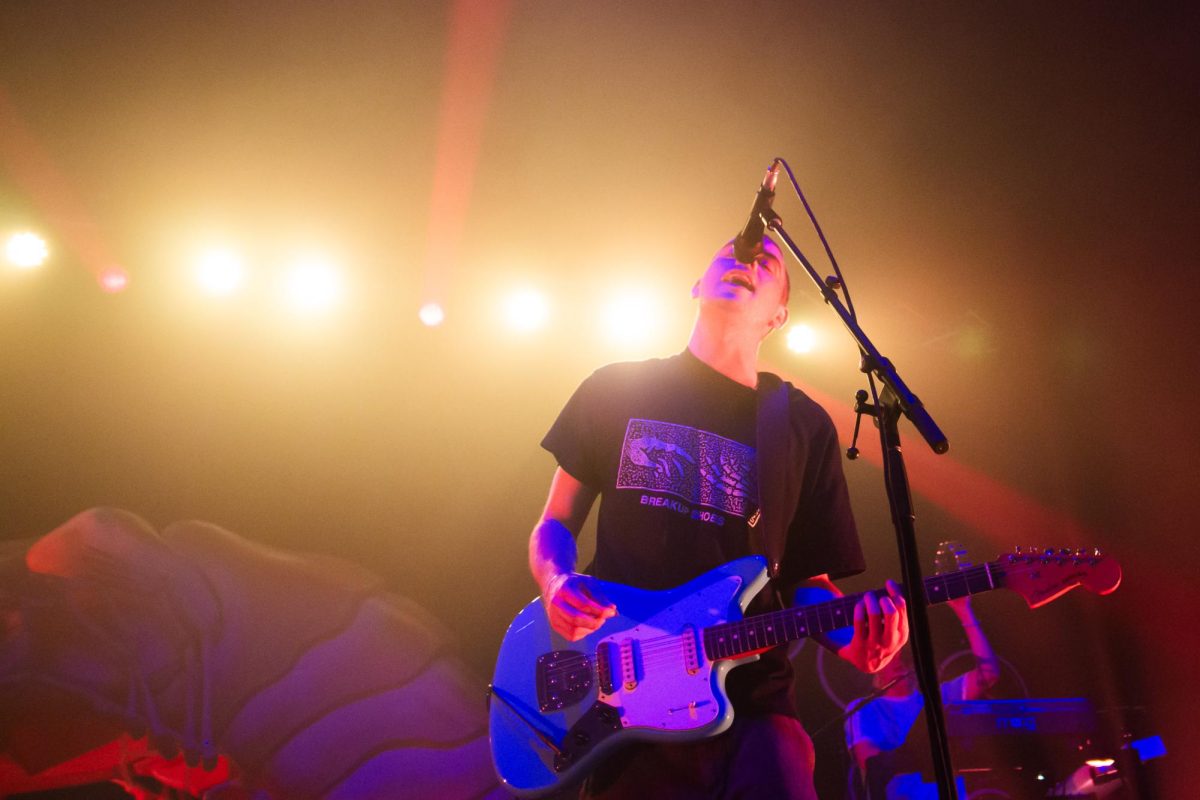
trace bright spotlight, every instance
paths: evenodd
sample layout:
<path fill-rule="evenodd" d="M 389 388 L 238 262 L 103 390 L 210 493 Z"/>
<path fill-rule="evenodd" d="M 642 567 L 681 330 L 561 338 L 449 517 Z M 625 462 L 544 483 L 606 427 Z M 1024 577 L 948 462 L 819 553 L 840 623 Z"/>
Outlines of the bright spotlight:
<path fill-rule="evenodd" d="M 195 277 L 201 288 L 208 294 L 220 296 L 230 295 L 241 285 L 244 274 L 243 265 L 237 254 L 227 250 L 210 250 L 202 255 L 196 264 Z"/>
<path fill-rule="evenodd" d="M 103 270 L 97 277 L 98 282 L 102 290 L 108 293 L 113 294 L 119 293 L 127 288 L 129 281 L 128 273 L 123 269 L 115 266 Z"/>
<path fill-rule="evenodd" d="M 315 259 L 300 261 L 292 268 L 285 281 L 284 291 L 287 302 L 295 310 L 307 312 L 320 312 L 327 311 L 334 307 L 341 298 L 343 291 L 341 276 L 329 263 Z"/>
<path fill-rule="evenodd" d="M 423 324 L 429 327 L 435 327 L 441 324 L 445 318 L 445 314 L 441 305 L 435 302 L 429 302 L 422 306 L 418 313 L 418 317 Z"/>
<path fill-rule="evenodd" d="M 22 232 L 12 235 L 8 240 L 5 247 L 5 254 L 8 261 L 14 266 L 24 269 L 36 268 L 44 263 L 49 253 L 47 243 L 35 234 L 31 232 Z"/>
<path fill-rule="evenodd" d="M 799 354 L 806 354 L 811 352 L 816 348 L 818 341 L 816 333 L 811 327 L 801 324 L 796 324 L 788 327 L 786 340 L 788 349 Z"/>
<path fill-rule="evenodd" d="M 602 310 L 602 321 L 606 336 L 612 341 L 622 344 L 639 344 L 646 343 L 659 332 L 662 315 L 661 304 L 657 298 L 649 293 L 637 290 L 626 290 L 613 296 Z"/>
<path fill-rule="evenodd" d="M 544 326 L 549 318 L 549 303 L 544 294 L 532 289 L 525 289 L 514 292 L 508 296 L 503 309 L 504 317 L 509 326 L 520 332 L 526 333 L 534 331 Z"/>

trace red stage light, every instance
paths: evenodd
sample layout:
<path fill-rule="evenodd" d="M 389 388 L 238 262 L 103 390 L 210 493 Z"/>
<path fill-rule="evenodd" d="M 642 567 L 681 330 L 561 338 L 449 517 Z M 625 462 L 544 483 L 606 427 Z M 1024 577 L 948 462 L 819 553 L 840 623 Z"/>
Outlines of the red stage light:
<path fill-rule="evenodd" d="M 98 276 L 97 280 L 103 291 L 114 294 L 122 291 L 127 288 L 129 281 L 128 274 L 121 267 L 112 267 L 104 269 Z"/>

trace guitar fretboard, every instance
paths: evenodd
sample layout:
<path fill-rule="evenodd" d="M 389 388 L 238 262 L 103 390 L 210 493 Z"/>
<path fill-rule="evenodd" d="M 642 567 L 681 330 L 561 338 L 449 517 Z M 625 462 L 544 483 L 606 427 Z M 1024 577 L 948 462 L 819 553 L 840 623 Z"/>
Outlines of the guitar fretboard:
<path fill-rule="evenodd" d="M 705 654 L 711 660 L 739 657 L 791 641 L 853 625 L 853 609 L 865 593 L 859 593 L 808 606 L 789 608 L 748 617 L 737 621 L 710 626 L 702 631 Z M 927 578 L 924 583 L 927 602 L 931 605 L 997 588 L 1002 585 L 1005 574 L 1003 564 L 997 561 Z M 885 596 L 887 591 L 880 589 L 871 592 L 879 597 Z"/>

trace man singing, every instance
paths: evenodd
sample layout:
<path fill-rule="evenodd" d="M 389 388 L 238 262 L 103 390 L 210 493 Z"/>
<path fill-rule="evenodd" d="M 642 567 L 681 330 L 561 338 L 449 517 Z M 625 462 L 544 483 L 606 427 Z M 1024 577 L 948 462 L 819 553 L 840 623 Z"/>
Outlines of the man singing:
<path fill-rule="evenodd" d="M 724 563 L 755 552 L 752 526 L 759 519 L 757 413 L 759 388 L 758 355 L 761 340 L 788 320 L 789 279 L 777 244 L 764 237 L 749 264 L 736 259 L 733 241 L 722 247 L 691 290 L 699 310 L 685 351 L 669 358 L 609 365 L 596 371 L 579 386 L 542 442 L 558 461 L 543 514 L 529 537 L 530 569 L 539 586 L 551 626 L 572 642 L 593 632 L 617 612 L 594 584 L 595 578 L 653 590 L 670 589 Z M 797 718 L 786 645 L 762 652 L 761 660 L 732 669 L 725 685 L 736 715 L 730 729 L 710 739 L 683 743 L 639 743 L 614 752 L 585 782 L 584 798 L 813 798 L 813 745 Z M 778 465 L 799 488 L 799 500 L 785 518 L 786 540 L 776 578 L 753 600 L 747 614 L 772 610 L 801 590 L 841 595 L 830 580 L 860 573 L 864 565 L 840 461 L 841 452 L 830 416 L 799 390 L 788 386 L 786 421 L 796 442 L 794 463 Z M 818 639 L 863 672 L 874 673 L 889 663 L 909 637 L 904 603 L 894 583 L 883 599 L 868 594 L 854 609 L 852 634 Z M 595 559 L 585 574 L 577 571 L 575 539 L 597 496 L 600 501 Z"/>

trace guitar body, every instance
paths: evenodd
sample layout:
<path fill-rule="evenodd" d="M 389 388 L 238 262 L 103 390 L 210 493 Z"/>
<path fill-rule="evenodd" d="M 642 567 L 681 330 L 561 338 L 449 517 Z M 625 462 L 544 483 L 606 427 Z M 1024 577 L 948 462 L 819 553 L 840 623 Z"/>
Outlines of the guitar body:
<path fill-rule="evenodd" d="M 612 749 L 634 740 L 670 739 L 678 741 L 708 737 L 729 728 L 734 715 L 724 690 L 725 674 L 733 667 L 757 659 L 757 655 L 711 661 L 705 655 L 701 634 L 704 627 L 741 619 L 746 606 L 768 580 L 763 558 L 753 556 L 730 562 L 672 590 L 653 592 L 601 581 L 598 587 L 619 611 L 592 635 L 570 643 L 551 629 L 540 599 L 527 605 L 508 628 L 499 652 L 490 699 L 490 743 L 497 772 L 507 789 L 521 796 L 538 796 L 583 777 Z"/>
<path fill-rule="evenodd" d="M 617 607 L 617 614 L 591 635 L 570 643 L 551 630 L 540 599 L 525 607 L 510 626 L 500 647 L 490 698 L 490 743 L 497 774 L 508 789 L 521 796 L 539 796 L 583 778 L 607 753 L 632 740 L 692 740 L 719 734 L 731 725 L 734 713 L 723 687 L 728 670 L 753 660 L 769 647 L 853 625 L 853 611 L 863 594 L 844 596 L 820 603 L 776 610 L 744 618 L 745 608 L 767 582 L 765 559 L 754 555 L 725 564 L 676 589 L 655 592 L 599 581 L 599 589 Z M 1020 593 L 1033 608 L 1039 607 L 1080 585 L 1099 595 L 1113 592 L 1121 582 L 1121 566 L 1094 549 L 1020 548 L 999 560 L 924 579 L 924 601 L 930 605 L 1003 587 Z"/>

